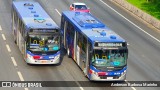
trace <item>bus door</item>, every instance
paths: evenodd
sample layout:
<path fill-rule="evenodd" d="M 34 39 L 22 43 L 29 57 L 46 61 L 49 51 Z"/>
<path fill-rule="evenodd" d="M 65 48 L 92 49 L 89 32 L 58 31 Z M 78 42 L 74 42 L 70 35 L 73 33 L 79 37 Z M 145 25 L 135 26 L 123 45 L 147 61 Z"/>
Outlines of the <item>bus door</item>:
<path fill-rule="evenodd" d="M 73 59 L 76 60 L 78 59 L 76 57 L 77 53 L 76 55 L 77 51 L 76 53 L 77 49 L 76 51 L 77 47 L 77 33 L 75 29 L 74 32 L 74 51 L 73 55 L 74 53 Z"/>
<path fill-rule="evenodd" d="M 89 43 L 87 41 L 87 45 L 86 48 L 87 46 L 86 51 L 87 49 L 86 54 L 86 59 L 85 66 L 83 71 L 86 77 L 88 75 L 89 71 L 89 61 L 91 60 L 90 51 L 90 47 L 91 47 Z"/>
<path fill-rule="evenodd" d="M 18 30 L 19 28 L 18 32 L 19 36 L 18 34 L 19 38 L 18 36 L 19 40 L 18 42 L 19 44 L 19 48 L 22 54 L 25 52 L 23 52 L 24 50 L 23 49 L 24 45 L 23 32 L 24 32 L 23 27 L 24 26 L 21 20 L 19 18 L 19 24 L 18 22 L 19 27 Z"/>
<path fill-rule="evenodd" d="M 63 38 L 64 48 L 67 49 L 66 44 L 67 43 L 66 40 L 66 34 L 68 23 L 69 22 L 65 21 L 64 26 L 64 33 L 63 31 L 64 37 Z"/>
<path fill-rule="evenodd" d="M 19 47 L 19 18 L 16 26 L 16 28 L 17 40 L 17 44 Z"/>
<path fill-rule="evenodd" d="M 87 40 L 83 35 L 82 38 L 81 44 L 82 46 L 81 45 L 80 58 L 80 62 L 81 60 L 80 65 L 81 63 L 80 67 L 81 67 L 84 72 L 85 70 L 84 69 L 86 68 L 87 54 L 86 50 L 87 52 L 87 46 L 86 48 L 87 44 Z"/>

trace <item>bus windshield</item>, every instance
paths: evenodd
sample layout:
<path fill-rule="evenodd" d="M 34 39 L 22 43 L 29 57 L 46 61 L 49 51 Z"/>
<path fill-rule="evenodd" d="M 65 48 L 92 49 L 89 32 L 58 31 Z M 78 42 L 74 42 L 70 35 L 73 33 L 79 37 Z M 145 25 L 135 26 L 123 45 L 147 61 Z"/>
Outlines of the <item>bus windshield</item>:
<path fill-rule="evenodd" d="M 126 49 L 122 49 L 124 50 L 94 50 L 93 56 L 92 59 L 92 64 L 97 67 L 101 68 L 106 67 L 106 68 L 109 67 L 122 67 L 126 65 L 127 63 L 126 59 L 127 61 L 127 54 L 128 54 Z"/>
<path fill-rule="evenodd" d="M 37 34 L 35 35 L 29 35 L 27 39 L 27 49 L 32 52 L 37 52 L 35 51 L 40 52 L 45 52 L 56 51 L 60 49 L 60 35 L 46 35 L 38 34 L 40 35 Z"/>

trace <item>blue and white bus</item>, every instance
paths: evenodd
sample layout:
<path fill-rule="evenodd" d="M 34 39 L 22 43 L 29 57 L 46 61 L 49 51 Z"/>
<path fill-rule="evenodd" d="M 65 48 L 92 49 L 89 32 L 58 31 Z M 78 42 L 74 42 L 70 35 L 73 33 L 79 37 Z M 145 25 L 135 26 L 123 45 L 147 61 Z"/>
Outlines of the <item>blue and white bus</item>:
<path fill-rule="evenodd" d="M 128 52 L 127 46 L 127 42 L 112 30 L 110 29 L 104 24 L 91 14 L 90 13 L 80 12 L 67 11 L 63 11 L 62 13 L 61 22 L 61 28 L 63 35 L 62 39 L 63 38 L 62 42 L 67 52 L 68 57 L 71 57 L 78 65 L 81 68 L 85 75 L 87 77 L 92 81 L 124 81 L 126 77 L 127 64 Z"/>
<path fill-rule="evenodd" d="M 18 1 L 13 1 L 12 6 L 12 29 L 15 43 L 17 44 L 25 60 L 28 64 L 57 64 L 60 62 L 61 44 L 61 37 L 60 30 L 58 26 L 51 18 L 41 6 L 38 2 L 30 1 L 26 1 L 20 0 Z"/>

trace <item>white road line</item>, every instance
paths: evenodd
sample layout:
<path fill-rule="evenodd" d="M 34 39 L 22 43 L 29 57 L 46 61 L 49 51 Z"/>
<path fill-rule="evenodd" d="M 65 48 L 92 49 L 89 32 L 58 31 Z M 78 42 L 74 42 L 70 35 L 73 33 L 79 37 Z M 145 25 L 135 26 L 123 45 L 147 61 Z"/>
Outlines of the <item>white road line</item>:
<path fill-rule="evenodd" d="M 21 81 L 24 81 L 24 79 L 20 71 L 17 71 L 19 77 Z"/>
<path fill-rule="evenodd" d="M 30 90 L 28 88 L 24 88 L 24 90 Z"/>
<path fill-rule="evenodd" d="M 111 9 L 119 15 L 129 22 L 140 30 L 151 37 L 152 38 L 160 43 L 160 40 L 159 40 L 155 37 L 150 34 L 141 28 L 137 25 L 132 22 L 121 14 L 117 11 L 107 4 L 102 0 L 100 0 L 101 2 Z"/>
<path fill-rule="evenodd" d="M 0 26 L 0 32 L 2 29 L 1 24 Z"/>
<path fill-rule="evenodd" d="M 85 90 L 81 87 L 78 87 L 82 90 Z"/>
<path fill-rule="evenodd" d="M 61 13 L 56 9 L 55 10 L 61 17 Z"/>
<path fill-rule="evenodd" d="M 136 88 L 132 87 L 130 87 L 134 90 L 136 90 Z"/>
<path fill-rule="evenodd" d="M 3 40 L 6 40 L 5 35 L 3 33 L 2 36 Z"/>
<path fill-rule="evenodd" d="M 6 45 L 8 52 L 11 52 L 11 50 L 8 44 L 6 44 Z"/>
<path fill-rule="evenodd" d="M 16 65 L 17 67 L 17 64 L 14 58 L 15 57 L 11 57 L 12 61 L 15 67 Z"/>
<path fill-rule="evenodd" d="M 79 82 L 76 81 L 76 84 L 79 86 L 80 90 L 84 90 L 82 86 L 81 88 L 81 84 L 80 86 Z"/>

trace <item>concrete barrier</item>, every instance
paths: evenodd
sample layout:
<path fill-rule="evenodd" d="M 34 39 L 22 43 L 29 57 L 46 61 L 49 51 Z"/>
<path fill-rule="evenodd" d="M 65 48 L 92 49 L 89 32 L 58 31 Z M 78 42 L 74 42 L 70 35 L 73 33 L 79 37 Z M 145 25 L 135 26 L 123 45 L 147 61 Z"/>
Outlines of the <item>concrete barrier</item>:
<path fill-rule="evenodd" d="M 144 12 L 138 8 L 133 5 L 129 3 L 125 0 L 110 0 L 110 1 L 118 4 L 123 7 L 137 16 L 148 23 L 153 26 L 159 30 L 160 30 L 160 20 L 159 20 L 154 17 L 150 15 L 145 12 Z"/>

